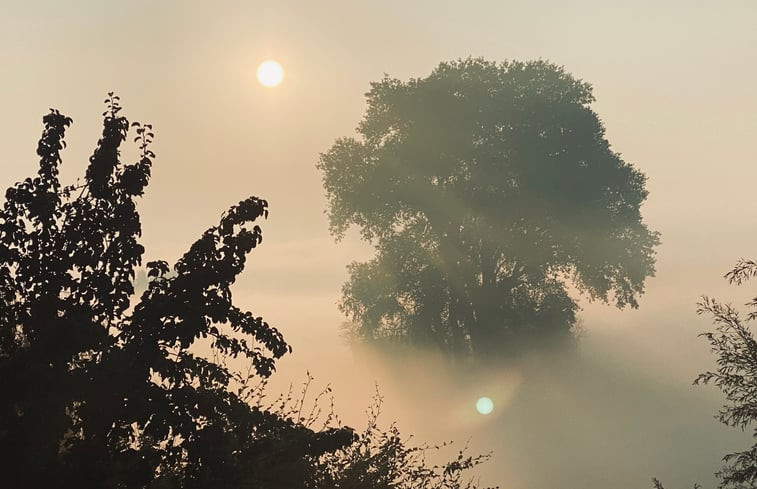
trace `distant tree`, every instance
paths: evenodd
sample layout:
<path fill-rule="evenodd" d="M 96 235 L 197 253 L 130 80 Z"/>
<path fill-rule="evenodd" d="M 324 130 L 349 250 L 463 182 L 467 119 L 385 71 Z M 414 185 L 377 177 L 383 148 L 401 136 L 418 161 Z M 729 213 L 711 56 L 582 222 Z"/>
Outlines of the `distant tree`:
<path fill-rule="evenodd" d="M 744 319 L 735 308 L 728 304 L 723 304 L 706 297 L 700 302 L 698 314 L 712 314 L 716 327 L 715 331 L 702 334 L 710 342 L 712 352 L 716 355 L 717 369 L 700 374 L 694 384 L 703 384 L 712 383 L 723 392 L 728 402 L 718 414 L 718 419 L 724 424 L 744 430 L 757 422 L 757 342 L 748 324 L 757 317 L 757 297 L 747 304 L 754 309 Z M 725 467 L 717 474 L 721 481 L 720 488 L 740 488 L 757 486 L 757 442 L 752 447 L 746 450 L 729 454 L 724 457 Z M 757 276 L 757 262 L 741 259 L 734 268 L 726 276 L 730 283 L 742 284 L 746 280 Z M 757 428 L 753 428 L 753 436 L 757 439 Z"/>
<path fill-rule="evenodd" d="M 660 238 L 643 223 L 639 208 L 646 197 L 645 176 L 610 149 L 603 124 L 589 105 L 594 101 L 590 85 L 572 77 L 561 68 L 544 61 L 493 63 L 478 58 L 440 64 L 429 76 L 404 82 L 387 77 L 373 84 L 367 95 L 368 109 L 357 129 L 360 138 L 340 138 L 318 161 L 328 199 L 331 232 L 339 239 L 352 224 L 360 228 L 363 238 L 376 246 L 376 258 L 349 266 L 350 277 L 343 289 L 342 310 L 352 318 L 356 337 L 368 340 L 392 340 L 437 348 L 458 356 L 497 357 L 530 345 L 570 339 L 578 306 L 565 287 L 569 282 L 588 297 L 635 308 L 646 278 L 654 274 L 654 249 Z"/>
<path fill-rule="evenodd" d="M 130 128 L 115 95 L 108 96 L 103 132 L 81 183 L 64 188 L 57 179 L 64 133 L 72 121 L 54 109 L 43 118 L 45 129 L 36 151 L 40 158 L 39 173 L 8 189 L 0 221 L 0 488 L 70 487 L 155 488 L 174 487 L 301 487 L 308 478 L 318 457 L 353 441 L 351 429 L 328 428 L 317 433 L 297 422 L 248 404 L 243 397 L 250 378 L 228 367 L 224 359 L 241 357 L 251 362 L 251 376 L 266 377 L 273 373 L 275 360 L 291 350 L 279 332 L 261 319 L 233 305 L 230 287 L 244 267 L 246 255 L 262 241 L 261 229 L 247 224 L 268 214 L 266 201 L 252 197 L 230 208 L 217 226 L 210 227 L 171 269 L 164 260 L 147 263 L 149 282 L 140 299 L 132 302 L 133 280 L 145 249 L 137 242 L 142 230 L 134 202 L 148 183 L 153 158 L 151 125 L 133 124 L 142 155 L 134 165 L 121 164 L 119 150 Z"/>

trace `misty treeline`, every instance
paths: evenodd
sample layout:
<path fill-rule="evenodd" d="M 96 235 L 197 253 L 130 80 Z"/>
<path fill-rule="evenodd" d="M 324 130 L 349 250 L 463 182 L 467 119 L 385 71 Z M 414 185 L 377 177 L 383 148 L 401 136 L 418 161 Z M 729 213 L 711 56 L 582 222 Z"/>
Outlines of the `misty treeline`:
<path fill-rule="evenodd" d="M 172 267 L 163 260 L 146 263 L 148 288 L 136 299 L 133 282 L 143 254 L 140 220 L 135 203 L 149 182 L 153 160 L 151 125 L 128 122 L 121 112 L 118 96 L 108 95 L 102 133 L 82 180 L 64 187 L 58 177 L 65 132 L 72 120 L 54 109 L 43 118 L 44 130 L 37 148 L 39 172 L 8 189 L 0 220 L 0 487 L 17 489 L 50 487 L 93 488 L 400 488 L 427 487 L 445 489 L 476 487 L 463 473 L 486 458 L 460 455 L 444 465 L 427 464 L 424 454 L 435 447 L 409 445 L 394 426 L 384 431 L 377 426 L 378 400 L 362 433 L 341 425 L 333 412 L 322 413 L 321 396 L 309 408 L 305 398 L 286 397 L 267 403 L 262 384 L 275 371 L 275 361 L 292 350 L 278 331 L 259 317 L 234 305 L 230 287 L 244 268 L 247 255 L 262 242 L 261 228 L 255 222 L 268 216 L 268 202 L 253 196 L 229 208 L 218 224 L 208 228 Z M 131 132 L 141 154 L 135 163 L 123 164 L 119 149 Z M 234 369 L 240 362 L 249 368 Z"/>

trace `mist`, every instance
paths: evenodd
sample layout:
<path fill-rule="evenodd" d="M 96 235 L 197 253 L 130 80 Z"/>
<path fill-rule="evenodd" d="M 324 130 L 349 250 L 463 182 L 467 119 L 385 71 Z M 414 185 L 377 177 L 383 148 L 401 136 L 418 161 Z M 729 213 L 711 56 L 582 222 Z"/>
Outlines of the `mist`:
<path fill-rule="evenodd" d="M 454 441 L 448 455 L 467 444 L 469 452 L 493 454 L 476 472 L 484 483 L 512 489 L 650 487 L 654 476 L 668 487 L 715 486 L 723 455 L 749 447 L 752 434 L 724 426 L 714 418 L 725 399 L 715 387 L 691 385 L 696 375 L 715 367 L 715 358 L 699 334 L 713 329 L 710 317 L 695 314 L 702 294 L 739 305 L 753 297 L 750 286 L 732 287 L 722 277 L 739 259 L 756 257 L 753 141 L 756 135 L 757 65 L 750 63 L 757 40 L 757 5 L 746 1 L 726 5 L 642 2 L 624 5 L 585 0 L 570 5 L 557 2 L 385 2 L 373 5 L 336 1 L 323 4 L 228 2 L 213 6 L 201 2 L 127 3 L 77 2 L 66 6 L 43 1 L 44 8 L 18 4 L 9 6 L 0 23 L 0 66 L 10 67 L 0 83 L 0 143 L 5 157 L 0 183 L 5 188 L 31 174 L 42 113 L 55 106 L 75 120 L 67 135 L 62 180 L 81 174 L 100 131 L 101 98 L 116 89 L 130 118 L 154 124 L 156 161 L 147 195 L 139 202 L 147 260 L 174 260 L 231 205 L 252 194 L 268 200 L 271 214 L 261 225 L 264 237 L 233 289 L 235 300 L 279 329 L 294 351 L 279 360 L 268 388 L 273 396 L 305 381 L 307 371 L 315 377 L 314 389 L 332 386 L 336 411 L 344 424 L 361 429 L 377 386 L 384 398 L 381 419 L 386 426 L 394 422 L 417 443 Z M 637 309 L 623 309 L 579 298 L 581 334 L 576 349 L 535 351 L 505 365 L 452 365 L 438 354 L 414 349 L 387 352 L 366 346 L 351 346 L 341 331 L 346 318 L 337 308 L 349 263 L 372 258 L 373 250 L 352 228 L 339 243 L 330 234 L 318 158 L 339 136 L 352 135 L 366 108 L 364 93 L 386 73 L 404 80 L 428 74 L 439 62 L 470 56 L 492 59 L 548 59 L 593 86 L 597 101 L 592 105 L 604 123 L 612 148 L 646 175 L 649 195 L 641 210 L 646 223 L 661 234 L 654 277 L 648 279 Z M 254 82 L 256 64 L 273 56 L 283 64 L 287 77 L 274 91 Z M 474 403 L 483 395 L 495 401 L 492 414 L 478 415 Z"/>
<path fill-rule="evenodd" d="M 395 420 L 403 433 L 420 443 L 455 442 L 444 454 L 452 455 L 467 443 L 471 453 L 492 453 L 492 459 L 477 470 L 482 482 L 516 488 L 548 487 L 649 487 L 654 476 L 670 487 L 714 486 L 723 455 L 749 447 L 751 435 L 722 425 L 714 418 L 724 401 L 721 393 L 712 386 L 692 386 L 697 374 L 714 368 L 714 358 L 699 333 L 713 329 L 708 318 L 695 315 L 697 295 L 692 294 L 690 302 L 677 305 L 680 317 L 670 313 L 670 304 L 650 305 L 647 298 L 639 311 L 619 311 L 601 304 L 584 304 L 581 338 L 577 350 L 536 352 L 507 366 L 454 368 L 441 355 L 412 349 L 388 352 L 369 347 L 350 347 L 339 333 L 340 313 L 313 315 L 314 302 L 305 301 L 303 306 L 279 315 L 269 314 L 295 348 L 293 354 L 279 362 L 277 374 L 272 378 L 271 392 L 284 392 L 292 382 L 296 391 L 308 371 L 315 377 L 314 388 L 333 387 L 336 410 L 346 425 L 363 428 L 376 386 L 384 398 L 381 419 L 387 426 Z M 483 395 L 494 400 L 494 411 L 485 417 L 476 412 L 475 403 Z M 310 317 L 303 328 L 301 318 L 303 312 Z M 747 300 L 730 289 L 731 297 Z M 713 283 L 718 284 L 719 274 L 713 274 Z"/>

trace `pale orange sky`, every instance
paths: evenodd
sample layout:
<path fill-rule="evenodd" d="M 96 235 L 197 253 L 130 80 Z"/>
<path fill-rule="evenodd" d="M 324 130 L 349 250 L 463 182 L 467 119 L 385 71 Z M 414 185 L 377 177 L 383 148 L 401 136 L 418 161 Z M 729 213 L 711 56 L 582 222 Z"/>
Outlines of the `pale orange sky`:
<path fill-rule="evenodd" d="M 221 2 L 177 1 L 149 2 L 55 1 L 3 2 L 0 19 L 0 139 L 4 160 L 0 184 L 5 187 L 35 171 L 35 150 L 44 112 L 55 106 L 74 119 L 64 156 L 64 179 L 79 176 L 98 137 L 105 94 L 112 89 L 121 96 L 127 118 L 154 124 L 156 161 L 150 185 L 140 207 L 148 259 L 175 258 L 230 205 L 251 194 L 269 199 L 272 214 L 263 225 L 264 241 L 236 286 L 237 299 L 280 328 L 295 348 L 295 354 L 281 363 L 281 378 L 301 379 L 305 368 L 340 387 L 347 420 L 356 423 L 372 391 L 371 371 L 352 377 L 339 375 L 359 368 L 337 334 L 342 317 L 335 308 L 348 261 L 369 257 L 369 250 L 352 236 L 338 246 L 328 234 L 324 196 L 315 162 L 337 137 L 351 135 L 365 108 L 363 93 L 385 73 L 402 79 L 427 75 L 440 61 L 473 55 L 493 60 L 546 58 L 593 85 L 597 101 L 593 107 L 605 122 L 612 147 L 648 175 L 650 196 L 643 212 L 650 227 L 662 233 L 657 278 L 651 279 L 638 311 L 619 311 L 593 304 L 582 313 L 590 344 L 603 344 L 602 354 L 624 364 L 644 364 L 658 379 L 686 384 L 696 373 L 713 365 L 705 344 L 696 337 L 709 323 L 695 315 L 695 301 L 704 293 L 742 302 L 751 294 L 728 287 L 721 277 L 739 257 L 757 257 L 757 200 L 752 189 L 757 176 L 753 145 L 757 138 L 757 63 L 757 3 L 751 0 L 721 2 L 687 1 L 417 1 Z M 287 75 L 277 89 L 262 88 L 255 80 L 256 65 L 267 58 L 280 61 Z M 398 392 L 388 412 L 402 419 L 404 402 Z M 469 437 L 486 428 L 471 423 Z"/>

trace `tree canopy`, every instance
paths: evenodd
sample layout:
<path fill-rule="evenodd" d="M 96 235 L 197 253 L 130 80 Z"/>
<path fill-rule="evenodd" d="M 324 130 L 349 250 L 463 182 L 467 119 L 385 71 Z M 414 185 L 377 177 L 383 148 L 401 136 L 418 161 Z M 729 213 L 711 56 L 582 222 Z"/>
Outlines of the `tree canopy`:
<path fill-rule="evenodd" d="M 546 61 L 492 63 L 479 58 L 440 64 L 428 77 L 403 81 L 388 77 L 370 85 L 365 116 L 357 127 L 358 137 L 339 138 L 320 159 L 332 233 L 339 239 L 352 224 L 376 247 L 375 259 L 349 265 L 350 278 L 343 288 L 342 310 L 352 318 L 356 337 L 368 340 L 396 341 L 435 348 L 460 356 L 496 357 L 528 345 L 571 338 L 578 305 L 568 291 L 568 283 L 590 298 L 614 303 L 618 307 L 636 307 L 647 277 L 654 275 L 654 249 L 660 237 L 643 223 L 640 208 L 647 196 L 645 176 L 610 148 L 602 122 L 590 106 L 594 99 L 591 86 Z"/>

